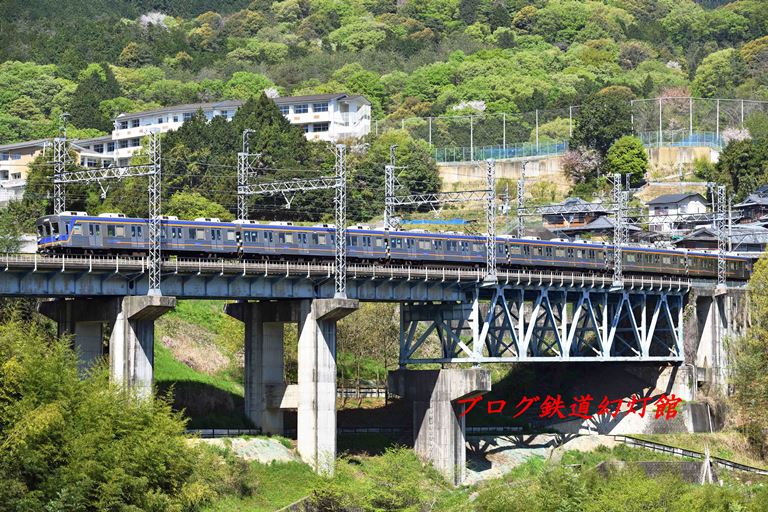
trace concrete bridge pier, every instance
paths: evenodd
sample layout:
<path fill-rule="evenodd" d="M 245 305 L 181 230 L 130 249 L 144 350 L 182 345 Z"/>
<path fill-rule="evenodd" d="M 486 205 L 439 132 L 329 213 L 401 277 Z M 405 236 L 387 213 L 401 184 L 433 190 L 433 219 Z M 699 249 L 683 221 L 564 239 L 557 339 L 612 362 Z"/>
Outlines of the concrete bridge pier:
<path fill-rule="evenodd" d="M 245 323 L 245 407 L 247 417 L 265 433 L 283 434 L 283 409 L 297 409 L 297 432 L 298 450 L 303 460 L 312 466 L 317 472 L 329 474 L 333 472 L 336 453 L 336 322 L 358 308 L 358 301 L 345 299 L 314 299 L 314 300 L 243 302 L 225 305 L 225 312 Z M 298 351 L 298 385 L 287 385 L 284 380 L 284 363 L 283 336 L 285 323 L 297 323 L 299 332 Z"/>
<path fill-rule="evenodd" d="M 462 415 L 467 405 L 456 403 L 460 399 L 480 395 L 491 390 L 491 379 L 489 370 L 477 368 L 467 369 L 418 370 L 399 369 L 388 374 L 388 384 L 390 392 L 413 402 L 413 425 L 414 449 L 419 456 L 428 461 L 454 485 L 460 485 L 466 477 L 466 452 L 465 419 Z"/>
<path fill-rule="evenodd" d="M 108 349 L 111 380 L 133 387 L 139 396 L 149 396 L 152 391 L 154 355 L 154 321 L 176 305 L 175 297 L 153 296 L 127 296 L 99 299 L 56 300 L 41 302 L 38 306 L 38 311 L 56 322 L 59 335 L 71 335 L 80 357 L 80 371 L 84 372 L 103 355 L 103 340 L 106 326 L 111 329 Z"/>

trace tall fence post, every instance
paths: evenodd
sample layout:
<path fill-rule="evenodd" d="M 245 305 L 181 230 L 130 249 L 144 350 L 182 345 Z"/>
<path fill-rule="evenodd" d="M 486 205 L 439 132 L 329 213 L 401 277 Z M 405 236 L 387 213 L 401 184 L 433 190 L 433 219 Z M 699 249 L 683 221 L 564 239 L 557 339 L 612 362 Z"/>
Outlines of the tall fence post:
<path fill-rule="evenodd" d="M 539 152 L 539 111 L 540 110 L 536 109 L 535 114 L 535 125 L 536 149 L 537 155 Z"/>
<path fill-rule="evenodd" d="M 474 116 L 470 115 L 470 160 L 474 162 L 474 134 L 473 117 Z"/>
<path fill-rule="evenodd" d="M 720 145 L 720 99 L 716 99 L 716 132 L 717 144 Z"/>
<path fill-rule="evenodd" d="M 503 122 L 503 149 L 505 157 L 506 155 L 506 113 L 502 113 L 503 118 L 502 120 Z"/>
<path fill-rule="evenodd" d="M 692 140 L 693 136 L 693 98 L 689 96 L 689 136 Z"/>
<path fill-rule="evenodd" d="M 663 98 L 659 97 L 659 128 L 658 141 L 658 145 L 659 149 L 662 145 L 663 141 L 663 118 L 662 103 L 662 99 Z"/>

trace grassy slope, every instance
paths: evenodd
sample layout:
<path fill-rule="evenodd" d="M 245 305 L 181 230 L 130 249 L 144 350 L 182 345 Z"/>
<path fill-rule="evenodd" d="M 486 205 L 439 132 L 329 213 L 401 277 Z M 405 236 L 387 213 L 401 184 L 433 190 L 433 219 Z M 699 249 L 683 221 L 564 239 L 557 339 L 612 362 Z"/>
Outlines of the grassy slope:
<path fill-rule="evenodd" d="M 768 468 L 768 464 L 755 455 L 750 449 L 748 442 L 743 434 L 733 431 L 726 431 L 709 434 L 703 433 L 648 434 L 638 435 L 634 437 L 682 448 L 702 452 L 709 446 L 711 455 L 754 467 Z"/>

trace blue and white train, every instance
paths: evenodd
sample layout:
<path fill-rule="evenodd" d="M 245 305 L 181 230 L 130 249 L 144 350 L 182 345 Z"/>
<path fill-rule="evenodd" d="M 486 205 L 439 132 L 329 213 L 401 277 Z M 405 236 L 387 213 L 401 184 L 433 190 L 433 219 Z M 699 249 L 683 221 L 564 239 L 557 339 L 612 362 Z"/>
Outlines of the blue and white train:
<path fill-rule="evenodd" d="M 161 219 L 161 249 L 164 256 L 320 261 L 334 258 L 335 230 L 332 225 L 296 226 L 285 222 L 263 223 L 252 221 L 223 222 L 215 218 L 199 218 L 192 221 L 166 216 Z M 465 234 L 386 230 L 357 226 L 347 230 L 347 253 L 350 261 L 404 264 L 423 263 L 441 265 L 482 266 L 486 260 L 485 237 Z M 140 218 L 129 218 L 121 214 L 105 214 L 90 216 L 83 212 L 69 212 L 42 217 L 36 221 L 39 252 L 47 254 L 99 254 L 146 255 L 148 248 L 148 220 Z M 498 265 L 503 268 L 572 269 L 598 273 L 611 271 L 612 245 L 599 243 L 521 239 L 502 235 L 497 238 L 496 250 Z M 713 278 L 717 276 L 717 256 L 710 252 L 629 246 L 622 251 L 624 271 L 630 273 Z M 726 259 L 727 278 L 733 280 L 748 280 L 752 269 L 752 259 L 728 255 Z"/>

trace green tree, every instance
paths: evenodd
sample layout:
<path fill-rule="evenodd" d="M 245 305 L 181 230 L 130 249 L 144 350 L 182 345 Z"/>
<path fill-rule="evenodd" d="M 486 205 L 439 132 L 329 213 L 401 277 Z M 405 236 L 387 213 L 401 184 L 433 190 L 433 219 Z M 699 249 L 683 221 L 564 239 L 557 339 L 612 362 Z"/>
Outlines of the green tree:
<path fill-rule="evenodd" d="M 730 194 L 734 194 L 737 201 L 744 198 L 758 186 L 768 182 L 768 143 L 764 141 L 758 141 L 751 139 L 730 142 L 721 152 L 715 168 L 715 177 L 718 182 L 726 185 Z"/>
<path fill-rule="evenodd" d="M 765 412 L 768 404 L 768 258 L 764 254 L 755 265 L 748 287 L 751 324 L 746 334 L 731 343 L 732 381 L 735 391 L 734 396 L 739 420 L 750 441 L 758 450 L 762 458 L 768 454 L 768 440 L 765 433 L 768 428 L 768 416 Z"/>
<path fill-rule="evenodd" d="M 618 139 L 632 132 L 630 100 L 634 97 L 630 90 L 622 87 L 611 87 L 590 96 L 581 107 L 578 115 L 575 119 L 575 126 L 571 140 L 571 145 L 575 147 L 582 146 L 598 150 L 602 157 L 606 155 L 611 145 Z"/>
<path fill-rule="evenodd" d="M 629 175 L 631 184 L 636 185 L 643 181 L 648 164 L 648 157 L 642 142 L 638 138 L 631 136 L 623 136 L 611 145 L 607 153 L 605 163 L 605 170 L 606 174 L 614 174 Z"/>
<path fill-rule="evenodd" d="M 745 74 L 745 66 L 738 51 L 729 48 L 709 54 L 697 68 L 692 87 L 694 94 L 704 97 L 731 97 L 736 86 L 742 82 Z"/>
<path fill-rule="evenodd" d="M 17 316 L 0 325 L 0 481 L 0 500 L 3 510 L 197 510 L 220 494 L 244 495 L 254 491 L 253 476 L 246 463 L 238 463 L 189 446 L 184 435 L 185 421 L 179 413 L 172 412 L 168 399 L 137 398 L 129 389 L 110 382 L 106 364 L 98 364 L 83 377 L 78 371 L 77 356 L 71 348 L 69 339 L 53 339 L 45 326 L 35 322 L 21 322 Z M 23 314 L 23 308 L 9 308 Z"/>
<path fill-rule="evenodd" d="M 69 108 L 70 120 L 74 125 L 80 128 L 94 128 L 104 131 L 111 131 L 113 127 L 113 120 L 105 116 L 99 108 L 102 101 L 109 100 L 120 96 L 120 87 L 109 65 L 103 63 L 99 65 L 91 65 L 81 75 L 81 80 L 75 91 Z"/>
<path fill-rule="evenodd" d="M 224 221 L 229 221 L 233 219 L 232 213 L 219 204 L 206 198 L 197 192 L 176 192 L 164 206 L 164 213 L 170 215 L 174 215 L 182 219 L 190 220 L 199 217 L 218 218 Z"/>

